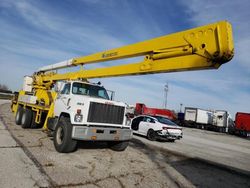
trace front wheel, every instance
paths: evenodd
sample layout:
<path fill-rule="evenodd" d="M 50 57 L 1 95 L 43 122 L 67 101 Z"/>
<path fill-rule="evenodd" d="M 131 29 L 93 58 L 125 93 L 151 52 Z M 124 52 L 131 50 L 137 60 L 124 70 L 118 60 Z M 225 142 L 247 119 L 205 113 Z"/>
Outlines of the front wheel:
<path fill-rule="evenodd" d="M 155 141 L 156 139 L 156 134 L 154 130 L 153 129 L 149 129 L 147 133 L 147 138 L 151 141 Z"/>
<path fill-rule="evenodd" d="M 70 122 L 69 118 L 65 117 L 61 117 L 59 121 L 56 126 L 53 136 L 53 140 L 55 148 L 58 152 L 63 153 L 67 153 L 75 151 L 77 146 L 77 141 L 72 139 L 72 126 Z"/>
<path fill-rule="evenodd" d="M 129 141 L 110 141 L 112 142 L 108 142 L 109 147 L 113 150 L 116 151 L 123 151 L 128 147 L 129 143 Z"/>

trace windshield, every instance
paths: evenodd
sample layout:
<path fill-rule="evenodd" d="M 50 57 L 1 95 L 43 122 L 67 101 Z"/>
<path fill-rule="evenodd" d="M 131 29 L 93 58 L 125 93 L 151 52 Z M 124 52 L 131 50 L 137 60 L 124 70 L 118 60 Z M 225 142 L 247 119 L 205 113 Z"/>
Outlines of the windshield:
<path fill-rule="evenodd" d="M 94 97 L 103 98 L 109 100 L 109 97 L 105 89 L 105 88 L 99 86 L 86 84 L 84 83 L 74 82 L 72 88 L 72 92 L 73 94 L 82 95 L 86 95 Z"/>
<path fill-rule="evenodd" d="M 164 117 L 156 116 L 154 116 L 159 122 L 164 124 L 173 126 L 177 126 L 175 123 L 168 119 Z"/>

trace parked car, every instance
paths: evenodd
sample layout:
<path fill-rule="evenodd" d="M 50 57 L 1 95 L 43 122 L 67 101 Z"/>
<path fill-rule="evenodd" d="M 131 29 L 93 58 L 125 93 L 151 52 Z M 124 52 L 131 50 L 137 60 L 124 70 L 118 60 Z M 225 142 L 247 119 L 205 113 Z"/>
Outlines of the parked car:
<path fill-rule="evenodd" d="M 162 139 L 172 141 L 182 138 L 183 133 L 182 132 L 182 128 L 167 118 L 165 117 L 160 116 L 156 116 L 140 115 L 133 119 L 131 123 L 131 127 L 134 133 L 146 136 L 148 139 L 153 141 L 157 139 Z"/>

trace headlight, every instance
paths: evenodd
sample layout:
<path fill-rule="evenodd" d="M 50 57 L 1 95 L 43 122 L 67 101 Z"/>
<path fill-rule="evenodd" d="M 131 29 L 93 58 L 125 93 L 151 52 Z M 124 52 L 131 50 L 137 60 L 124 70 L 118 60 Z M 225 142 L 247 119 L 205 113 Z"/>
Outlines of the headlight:
<path fill-rule="evenodd" d="M 74 120 L 76 122 L 81 122 L 83 118 L 83 115 L 79 114 L 76 114 Z"/>

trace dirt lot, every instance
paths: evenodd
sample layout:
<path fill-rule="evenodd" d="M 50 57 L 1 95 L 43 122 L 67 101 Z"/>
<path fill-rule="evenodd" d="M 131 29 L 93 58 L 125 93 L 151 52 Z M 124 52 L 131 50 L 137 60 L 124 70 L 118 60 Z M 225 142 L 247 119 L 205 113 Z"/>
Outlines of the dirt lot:
<path fill-rule="evenodd" d="M 134 138 L 139 139 L 145 143 L 154 145 L 160 147 L 169 151 L 176 152 L 182 155 L 184 155 L 190 158 L 194 158 L 203 159 L 212 163 L 218 165 L 224 166 L 234 170 L 237 170 L 243 173 L 250 175 L 250 138 L 244 138 L 232 135 L 204 130 L 197 129 L 193 128 L 183 128 L 183 132 L 184 136 L 180 141 L 176 141 L 174 144 L 170 143 L 162 142 L 151 142 L 144 138 L 135 136 Z"/>
<path fill-rule="evenodd" d="M 244 175 L 235 171 L 222 168 L 192 157 L 183 156 L 162 148 L 158 148 L 153 145 L 149 144 L 141 138 L 135 137 L 130 143 L 129 147 L 123 152 L 116 152 L 109 149 L 105 143 L 84 142 L 80 143 L 77 151 L 70 154 L 61 154 L 56 152 L 54 148 L 53 143 L 47 135 L 39 129 L 32 129 L 24 130 L 19 126 L 15 125 L 13 116 L 10 111 L 9 104 L 0 105 L 0 119 L 10 132 L 17 142 L 17 147 L 21 147 L 43 175 L 46 176 L 50 187 L 128 187 L 126 188 L 135 187 L 199 187 L 250 187 L 250 179 L 248 175 Z M 154 144 L 171 144 L 176 145 L 176 143 L 170 143 L 154 142 Z M 37 181 L 37 186 L 44 186 Z M 3 166 L 0 170 L 4 170 Z"/>

